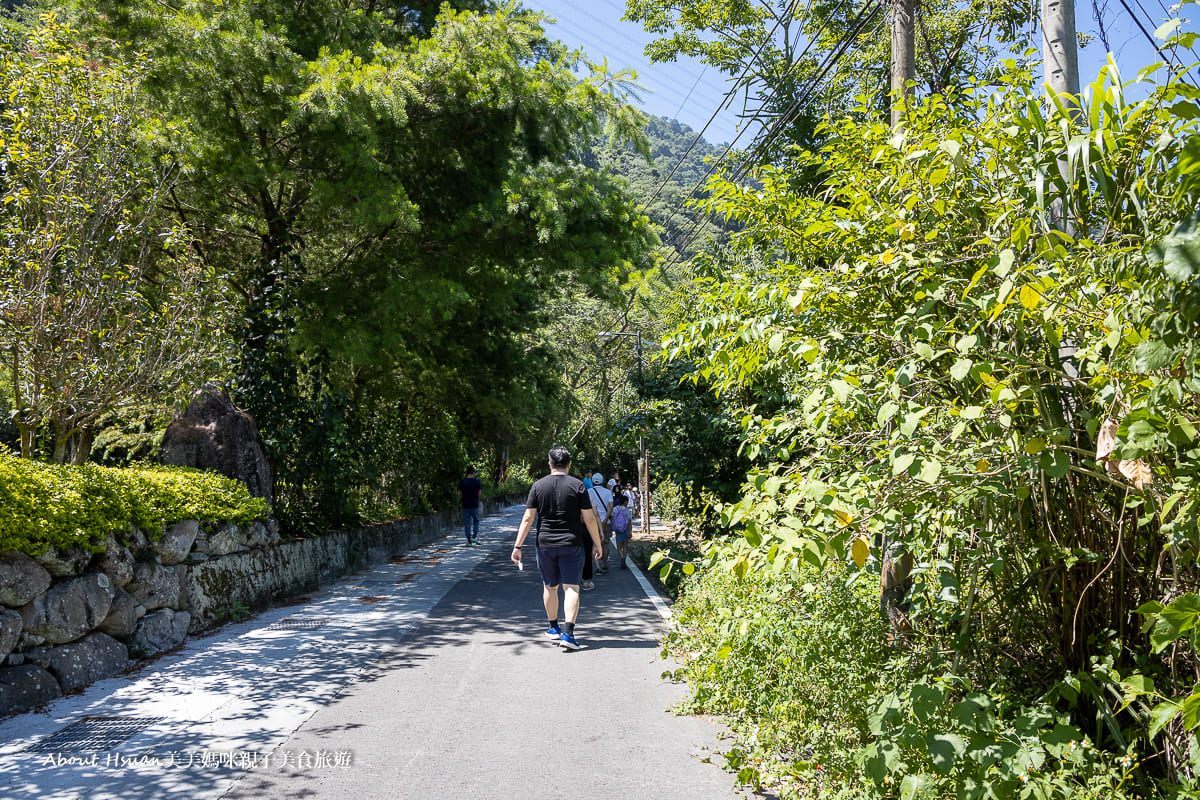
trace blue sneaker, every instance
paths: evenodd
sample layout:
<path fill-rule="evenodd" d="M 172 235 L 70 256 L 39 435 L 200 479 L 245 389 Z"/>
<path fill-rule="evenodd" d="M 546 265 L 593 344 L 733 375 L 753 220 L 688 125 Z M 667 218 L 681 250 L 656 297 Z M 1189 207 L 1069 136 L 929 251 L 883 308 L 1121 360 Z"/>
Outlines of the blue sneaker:
<path fill-rule="evenodd" d="M 573 635 L 563 632 L 560 637 L 560 646 L 565 650 L 579 650 L 580 646 Z"/>
<path fill-rule="evenodd" d="M 561 629 L 557 625 L 549 626 L 545 633 L 546 637 L 552 640 L 559 641 L 562 634 Z"/>

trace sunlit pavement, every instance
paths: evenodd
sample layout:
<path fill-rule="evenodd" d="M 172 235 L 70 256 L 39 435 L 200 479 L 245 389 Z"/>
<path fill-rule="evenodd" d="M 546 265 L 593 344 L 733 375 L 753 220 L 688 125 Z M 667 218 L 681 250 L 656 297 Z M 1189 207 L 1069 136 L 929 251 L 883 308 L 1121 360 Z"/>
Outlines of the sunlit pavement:
<path fill-rule="evenodd" d="M 681 694 L 680 688 L 662 680 L 657 641 L 667 609 L 638 571 L 611 568 L 584 597 L 577 635 L 584 650 L 568 654 L 544 639 L 539 580 L 532 561 L 520 572 L 507 559 L 522 509 L 513 507 L 483 519 L 480 546 L 468 548 L 454 534 L 314 593 L 300 605 L 278 608 L 200 638 L 128 675 L 103 681 L 43 709 L 0 722 L 0 797 L 58 798 L 375 797 L 449 798 L 566 797 L 581 793 L 597 799 L 733 797 L 730 777 L 700 760 L 715 746 L 715 731 L 707 722 L 663 713 Z"/>

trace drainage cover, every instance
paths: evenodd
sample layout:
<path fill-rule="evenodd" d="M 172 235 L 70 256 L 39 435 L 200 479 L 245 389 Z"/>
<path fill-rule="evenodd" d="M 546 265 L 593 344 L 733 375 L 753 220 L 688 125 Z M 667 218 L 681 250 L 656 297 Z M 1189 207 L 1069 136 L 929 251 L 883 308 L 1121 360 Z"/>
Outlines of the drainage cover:
<path fill-rule="evenodd" d="M 113 717 L 91 716 L 79 720 L 27 748 L 25 752 L 48 753 L 107 751 L 116 747 L 141 732 L 161 722 L 166 718 L 146 717 Z"/>
<path fill-rule="evenodd" d="M 285 618 L 265 628 L 265 630 L 313 630 L 324 626 L 333 620 L 326 618 L 296 619 L 289 618 Z"/>

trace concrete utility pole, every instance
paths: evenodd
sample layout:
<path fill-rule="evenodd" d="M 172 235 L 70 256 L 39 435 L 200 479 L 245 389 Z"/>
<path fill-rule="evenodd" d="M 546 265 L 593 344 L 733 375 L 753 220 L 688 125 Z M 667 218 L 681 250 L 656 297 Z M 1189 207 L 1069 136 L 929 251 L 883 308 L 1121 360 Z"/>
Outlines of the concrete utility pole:
<path fill-rule="evenodd" d="M 908 84 L 916 78 L 914 15 L 916 0 L 891 0 L 891 122 L 893 129 L 900 126 L 907 110 L 910 91 Z"/>
<path fill-rule="evenodd" d="M 1074 0 L 1041 0 L 1043 43 L 1044 80 L 1055 92 L 1079 95 L 1078 42 L 1076 34 Z"/>

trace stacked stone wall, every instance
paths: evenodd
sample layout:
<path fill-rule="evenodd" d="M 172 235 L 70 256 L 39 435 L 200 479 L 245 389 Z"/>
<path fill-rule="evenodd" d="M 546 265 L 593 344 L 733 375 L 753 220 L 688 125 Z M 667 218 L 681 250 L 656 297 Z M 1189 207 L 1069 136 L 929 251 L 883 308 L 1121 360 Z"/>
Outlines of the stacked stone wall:
<path fill-rule="evenodd" d="M 156 538 L 133 527 L 125 545 L 110 539 L 99 554 L 73 549 L 31 556 L 11 551 L 0 554 L 0 716 L 28 710 L 95 681 L 121 673 L 138 662 L 178 647 L 187 637 L 215 627 L 246 611 L 260 610 L 434 540 L 462 526 L 456 510 L 283 542 L 273 519 L 240 526 L 227 522 L 182 521 L 169 526 Z M 483 501 L 485 514 L 523 498 Z"/>

